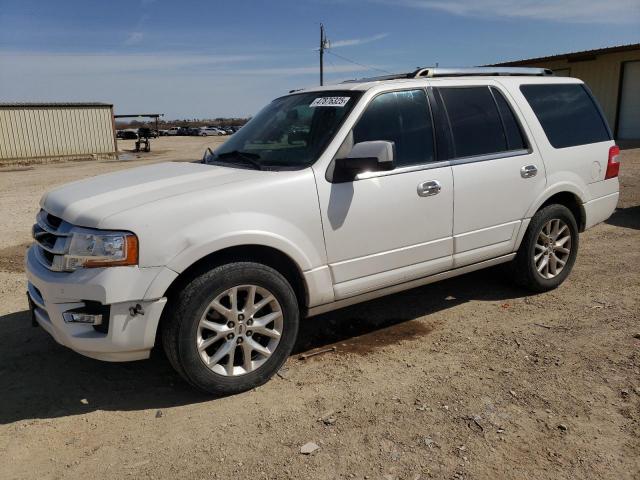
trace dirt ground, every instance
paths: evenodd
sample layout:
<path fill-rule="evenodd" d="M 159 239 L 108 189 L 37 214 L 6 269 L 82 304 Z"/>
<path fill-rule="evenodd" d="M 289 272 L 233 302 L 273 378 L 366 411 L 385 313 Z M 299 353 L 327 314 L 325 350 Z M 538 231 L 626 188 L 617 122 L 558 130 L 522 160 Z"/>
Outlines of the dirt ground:
<path fill-rule="evenodd" d="M 212 399 L 193 391 L 172 371 L 160 351 L 147 361 L 115 365 L 90 360 L 57 345 L 43 330 L 29 326 L 22 261 L 40 195 L 53 186 L 93 175 L 165 159 L 200 159 L 204 148 L 220 138 L 158 138 L 151 154 L 118 162 L 87 162 L 0 169 L 0 473 L 1 479 L 110 478 L 259 479 L 263 478 L 450 479 L 639 479 L 640 471 L 640 149 L 622 152 L 622 195 L 617 212 L 607 221 L 582 235 L 577 263 L 568 281 L 555 291 L 534 296 L 509 284 L 499 269 L 485 270 L 304 321 L 296 350 L 278 376 L 261 388 L 238 396 Z M 335 350 L 302 361 L 300 353 L 334 346 Z M 300 448 L 309 441 L 321 447 L 310 455 L 301 455 Z"/>

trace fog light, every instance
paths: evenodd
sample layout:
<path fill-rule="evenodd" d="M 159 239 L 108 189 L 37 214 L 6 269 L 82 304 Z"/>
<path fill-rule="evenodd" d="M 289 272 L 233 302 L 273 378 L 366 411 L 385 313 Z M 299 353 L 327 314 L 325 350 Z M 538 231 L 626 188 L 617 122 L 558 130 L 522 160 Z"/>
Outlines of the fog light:
<path fill-rule="evenodd" d="M 92 325 L 102 325 L 103 314 L 92 314 L 80 312 L 75 312 L 71 311 L 63 313 L 63 318 L 66 323 L 78 323 Z"/>

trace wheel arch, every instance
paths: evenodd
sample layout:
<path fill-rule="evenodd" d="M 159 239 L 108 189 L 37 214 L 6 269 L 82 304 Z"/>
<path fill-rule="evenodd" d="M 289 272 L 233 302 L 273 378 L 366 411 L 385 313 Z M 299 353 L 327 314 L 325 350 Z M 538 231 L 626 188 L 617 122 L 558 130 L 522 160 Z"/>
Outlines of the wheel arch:
<path fill-rule="evenodd" d="M 578 230 L 582 233 L 585 229 L 586 221 L 586 213 L 583 205 L 579 198 L 573 192 L 563 191 L 554 194 L 541 204 L 538 211 L 552 204 L 559 204 L 568 208 L 573 214 L 578 226 Z"/>
<path fill-rule="evenodd" d="M 170 300 L 187 283 L 198 275 L 221 265 L 238 261 L 259 263 L 272 268 L 280 273 L 289 282 L 293 289 L 302 313 L 306 312 L 309 297 L 305 280 L 302 271 L 298 265 L 289 255 L 274 247 L 256 244 L 249 244 L 228 247 L 212 252 L 197 260 L 185 269 L 171 282 L 164 295 Z"/>
<path fill-rule="evenodd" d="M 526 218 L 531 218 L 537 212 L 543 208 L 551 204 L 559 204 L 568 208 L 574 216 L 580 232 L 584 231 L 586 223 L 586 212 L 584 206 L 586 195 L 581 190 L 571 183 L 565 183 L 546 190 L 533 204 L 527 213 Z"/>

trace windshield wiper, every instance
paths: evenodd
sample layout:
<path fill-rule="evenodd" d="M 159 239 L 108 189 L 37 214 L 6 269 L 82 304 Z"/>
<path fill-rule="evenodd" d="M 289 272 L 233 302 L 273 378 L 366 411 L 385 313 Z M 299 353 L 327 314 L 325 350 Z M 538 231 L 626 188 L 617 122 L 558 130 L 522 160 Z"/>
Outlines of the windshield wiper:
<path fill-rule="evenodd" d="M 233 151 L 221 153 L 216 155 L 217 158 L 220 159 L 230 158 L 242 160 L 247 163 L 259 170 L 262 170 L 262 164 L 256 160 L 260 160 L 260 155 L 254 153 L 237 150 L 233 150 Z"/>

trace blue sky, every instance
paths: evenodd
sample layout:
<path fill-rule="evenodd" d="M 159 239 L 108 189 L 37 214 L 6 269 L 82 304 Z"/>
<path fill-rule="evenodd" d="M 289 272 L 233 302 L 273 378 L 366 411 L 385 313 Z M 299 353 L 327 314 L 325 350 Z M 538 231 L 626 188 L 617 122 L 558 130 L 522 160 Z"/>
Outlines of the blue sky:
<path fill-rule="evenodd" d="M 167 118 L 202 118 L 251 115 L 273 98 L 293 89 L 318 84 L 318 24 L 324 21 L 332 47 L 325 61 L 327 82 L 391 72 L 404 71 L 438 62 L 442 66 L 468 66 L 629 43 L 640 42 L 640 0 L 282 0 L 262 1 L 240 0 L 211 1 L 197 0 L 0 0 L 0 101 L 103 101 L 113 103 L 117 113 L 164 112 Z M 345 57 L 373 69 L 351 63 L 339 57 Z"/>

